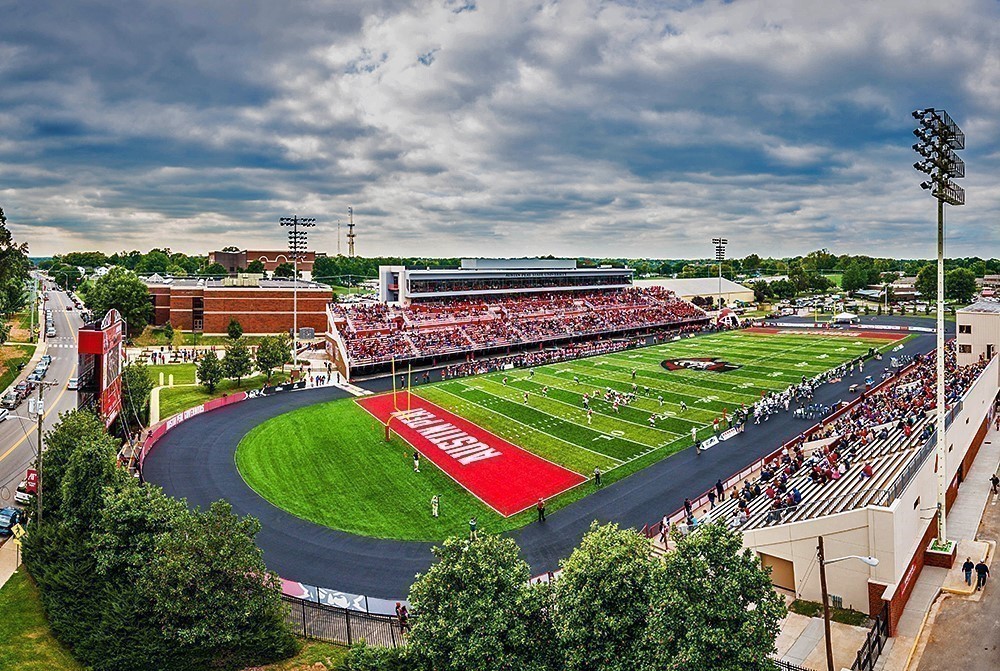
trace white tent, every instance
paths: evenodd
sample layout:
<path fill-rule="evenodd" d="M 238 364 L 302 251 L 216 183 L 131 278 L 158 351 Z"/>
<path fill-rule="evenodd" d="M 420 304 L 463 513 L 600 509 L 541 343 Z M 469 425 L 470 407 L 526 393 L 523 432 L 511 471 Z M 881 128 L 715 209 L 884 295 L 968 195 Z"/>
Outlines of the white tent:
<path fill-rule="evenodd" d="M 853 313 L 847 312 L 843 312 L 834 316 L 832 320 L 833 323 L 853 323 L 859 320 L 858 315 Z"/>

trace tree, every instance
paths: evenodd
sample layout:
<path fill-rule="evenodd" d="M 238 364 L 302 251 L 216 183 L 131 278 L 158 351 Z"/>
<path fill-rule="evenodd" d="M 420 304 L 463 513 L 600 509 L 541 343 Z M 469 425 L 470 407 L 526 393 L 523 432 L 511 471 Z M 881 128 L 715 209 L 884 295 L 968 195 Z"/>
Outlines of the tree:
<path fill-rule="evenodd" d="M 28 277 L 29 265 L 27 256 L 28 250 L 27 243 L 15 243 L 11 232 L 7 227 L 7 221 L 3 209 L 0 207 L 0 288 L 13 284 L 22 286 Z"/>
<path fill-rule="evenodd" d="M 30 296 L 25 284 L 22 282 L 12 281 L 4 285 L 0 285 L 0 316 L 5 316 L 10 317 L 23 308 L 29 303 Z"/>
<path fill-rule="evenodd" d="M 928 264 L 921 268 L 916 277 L 914 288 L 924 300 L 931 301 L 937 299 L 937 268 L 935 264 Z"/>
<path fill-rule="evenodd" d="M 261 274 L 265 272 L 264 263 L 258 259 L 259 260 L 253 260 L 248 263 L 246 270 L 247 273 L 252 273 Z"/>
<path fill-rule="evenodd" d="M 105 487 L 110 486 L 115 480 L 124 476 L 124 471 L 116 467 L 115 461 L 116 453 L 113 445 L 105 434 L 79 443 L 68 459 L 64 476 L 61 481 L 62 497 L 62 521 L 81 531 L 92 530 L 103 509 Z"/>
<path fill-rule="evenodd" d="M 285 262 L 276 267 L 273 274 L 274 277 L 287 278 L 293 277 L 295 273 L 293 263 Z"/>
<path fill-rule="evenodd" d="M 225 377 L 231 379 L 236 379 L 238 388 L 240 386 L 242 378 L 250 375 L 253 369 L 253 361 L 248 347 L 245 341 L 241 339 L 233 339 L 227 344 L 225 357 L 222 361 L 222 365 Z"/>
<path fill-rule="evenodd" d="M 947 272 L 945 280 L 945 294 L 947 298 L 955 300 L 962 303 L 970 303 L 976 291 L 976 276 L 971 270 L 964 268 L 957 268 Z"/>
<path fill-rule="evenodd" d="M 556 587 L 556 636 L 564 655 L 564 668 L 570 671 L 630 671 L 640 666 L 642 657 L 642 633 L 647 618 L 652 590 L 660 565 L 650 557 L 648 540 L 632 530 L 621 529 L 615 524 L 600 526 L 594 522 L 580 544 L 562 564 L 562 573 Z"/>
<path fill-rule="evenodd" d="M 203 270 L 201 274 L 211 276 L 223 277 L 229 274 L 225 266 L 218 263 L 212 263 Z"/>
<path fill-rule="evenodd" d="M 63 495 L 63 483 L 70 459 L 77 447 L 104 437 L 108 439 L 103 423 L 95 414 L 87 410 L 73 410 L 60 415 L 58 423 L 45 434 L 44 478 L 42 483 L 44 490 L 44 509 L 43 516 L 47 519 L 57 518 L 61 514 Z"/>
<path fill-rule="evenodd" d="M 163 329 L 163 333 L 168 345 L 172 345 L 173 340 L 175 336 L 175 332 L 173 328 L 171 323 L 169 321 L 164 324 Z"/>
<path fill-rule="evenodd" d="M 847 292 L 853 292 L 867 287 L 869 283 L 869 269 L 856 260 L 845 269 L 840 286 Z"/>
<path fill-rule="evenodd" d="M 203 354 L 197 369 L 197 375 L 199 382 L 205 386 L 209 393 L 213 393 L 219 382 L 223 379 L 224 375 L 223 367 L 214 351 L 210 350 Z"/>
<path fill-rule="evenodd" d="M 769 284 L 763 280 L 756 280 L 751 286 L 754 293 L 755 299 L 758 302 L 764 302 L 772 295 Z"/>
<path fill-rule="evenodd" d="M 255 360 L 257 369 L 266 376 L 269 383 L 274 369 L 282 366 L 291 359 L 291 352 L 289 340 L 282 336 L 266 336 L 259 341 Z"/>
<path fill-rule="evenodd" d="M 237 340 L 243 335 L 243 329 L 239 321 L 235 317 L 231 318 L 227 328 L 227 332 L 230 339 Z"/>
<path fill-rule="evenodd" d="M 153 316 L 153 306 L 147 285 L 134 273 L 121 267 L 114 267 L 105 275 L 97 279 L 86 295 L 86 303 L 99 320 L 111 309 L 117 309 L 127 324 L 128 336 L 133 337 L 141 333 Z"/>
<path fill-rule="evenodd" d="M 547 660 L 553 649 L 551 631 L 546 607 L 547 585 L 539 589 L 528 584 L 530 573 L 528 566 L 519 556 L 518 547 L 512 539 L 495 536 L 484 536 L 474 542 L 452 537 L 432 550 L 438 560 L 426 573 L 418 575 L 410 591 L 409 600 L 419 616 L 414 621 L 409 644 L 437 671 L 467 671 L 471 669 L 521 670 L 530 671 L 549 668 Z"/>
<path fill-rule="evenodd" d="M 142 257 L 141 261 L 135 266 L 135 272 L 147 274 L 158 273 L 165 273 L 168 267 L 171 263 L 170 257 L 163 251 L 154 249 Z"/>
<path fill-rule="evenodd" d="M 123 420 L 126 425 L 134 428 L 143 426 L 148 416 L 148 407 L 151 391 L 155 385 L 147 365 L 141 360 L 126 364 L 122 371 Z"/>
<path fill-rule="evenodd" d="M 180 522 L 171 524 L 166 532 L 156 538 L 154 553 L 142 579 L 142 592 L 150 598 L 154 619 L 160 623 L 163 638 L 178 645 L 200 663 L 199 668 L 237 668 L 271 662 L 294 653 L 297 646 L 284 621 L 279 578 L 268 571 L 254 539 L 261 525 L 252 517 L 239 518 L 226 501 L 216 501 L 203 513 L 183 513 Z"/>
<path fill-rule="evenodd" d="M 178 277 L 184 277 L 188 275 L 188 271 L 180 265 L 172 264 L 166 268 L 166 273 L 171 276 Z"/>
<path fill-rule="evenodd" d="M 686 671 L 692 669 L 711 669 L 715 671 L 773 671 L 769 656 L 775 652 L 774 642 L 779 630 L 779 621 L 787 613 L 783 599 L 774 589 L 769 574 L 752 551 L 742 548 L 742 535 L 719 524 L 708 524 L 679 542 L 676 551 L 666 554 L 663 570 L 657 573 L 645 636 L 649 658 L 646 670 Z"/>

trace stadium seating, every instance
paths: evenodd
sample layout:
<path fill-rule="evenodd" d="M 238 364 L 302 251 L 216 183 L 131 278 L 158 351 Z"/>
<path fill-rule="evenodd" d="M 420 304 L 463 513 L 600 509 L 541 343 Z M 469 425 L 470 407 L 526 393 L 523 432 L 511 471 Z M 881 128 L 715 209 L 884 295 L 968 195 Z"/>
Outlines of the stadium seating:
<path fill-rule="evenodd" d="M 414 303 L 406 307 L 375 304 L 331 305 L 333 323 L 344 343 L 351 366 L 382 363 L 397 359 L 444 356 L 487 349 L 528 344 L 543 344 L 547 341 L 606 333 L 624 333 L 687 323 L 706 318 L 703 311 L 661 287 L 644 289 L 516 294 Z"/>
<path fill-rule="evenodd" d="M 701 516 L 744 530 L 794 522 L 837 513 L 870 505 L 889 505 L 898 493 L 896 489 L 904 473 L 920 464 L 934 445 L 927 441 L 932 433 L 935 403 L 935 356 L 931 353 L 915 359 L 915 363 L 903 374 L 864 398 L 852 408 L 821 427 L 811 438 L 833 438 L 809 452 L 808 443 L 800 442 L 766 464 L 755 476 L 736 484 L 742 499 L 732 498 L 732 487 L 726 491 L 727 499 L 709 511 L 696 511 L 695 519 Z M 953 342 L 946 349 L 946 388 L 949 405 L 960 399 L 982 371 L 984 364 L 960 367 L 956 365 Z M 833 468 L 838 470 L 836 477 L 829 477 Z M 741 516 L 740 499 L 746 504 Z M 846 467 L 841 473 L 839 467 L 843 462 Z"/>

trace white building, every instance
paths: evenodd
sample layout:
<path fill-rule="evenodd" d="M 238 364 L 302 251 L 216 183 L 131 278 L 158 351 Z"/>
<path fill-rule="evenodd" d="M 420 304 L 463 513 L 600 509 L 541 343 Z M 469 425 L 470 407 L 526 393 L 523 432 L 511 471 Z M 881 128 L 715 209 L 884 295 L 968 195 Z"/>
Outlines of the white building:
<path fill-rule="evenodd" d="M 984 299 L 956 311 L 957 337 L 957 360 L 960 365 L 968 365 L 977 361 L 982 357 L 989 359 L 1000 349 L 1000 301 L 986 300 Z"/>

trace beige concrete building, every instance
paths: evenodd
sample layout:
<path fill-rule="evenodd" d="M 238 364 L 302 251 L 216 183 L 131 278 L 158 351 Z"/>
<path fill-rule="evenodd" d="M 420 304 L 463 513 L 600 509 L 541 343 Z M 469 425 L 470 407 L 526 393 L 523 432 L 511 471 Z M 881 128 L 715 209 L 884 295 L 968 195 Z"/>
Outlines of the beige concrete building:
<path fill-rule="evenodd" d="M 753 290 L 723 277 L 720 284 L 719 278 L 697 278 L 657 279 L 653 280 L 639 279 L 634 281 L 634 286 L 641 287 L 659 286 L 673 292 L 679 297 L 690 302 L 696 297 L 709 298 L 715 301 L 721 290 L 722 299 L 726 305 L 731 305 L 736 301 L 750 303 L 755 301 Z"/>
<path fill-rule="evenodd" d="M 956 311 L 957 347 L 957 360 L 960 365 L 969 365 L 983 358 L 989 359 L 1000 350 L 1000 301 L 982 300 Z"/>

